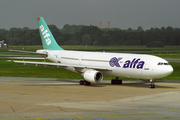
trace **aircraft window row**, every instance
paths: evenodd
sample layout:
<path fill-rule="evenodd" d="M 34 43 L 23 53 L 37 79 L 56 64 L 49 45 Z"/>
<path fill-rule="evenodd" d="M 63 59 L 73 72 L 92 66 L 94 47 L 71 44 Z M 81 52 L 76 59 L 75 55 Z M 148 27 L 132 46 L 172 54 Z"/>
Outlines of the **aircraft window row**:
<path fill-rule="evenodd" d="M 171 65 L 169 63 L 165 63 L 159 62 L 158 65 Z"/>

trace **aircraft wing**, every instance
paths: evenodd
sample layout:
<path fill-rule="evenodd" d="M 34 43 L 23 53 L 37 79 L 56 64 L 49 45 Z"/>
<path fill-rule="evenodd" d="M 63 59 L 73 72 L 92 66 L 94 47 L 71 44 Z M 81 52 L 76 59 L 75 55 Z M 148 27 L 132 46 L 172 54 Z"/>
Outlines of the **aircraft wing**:
<path fill-rule="evenodd" d="M 80 65 L 66 64 L 57 63 L 45 62 L 40 62 L 26 61 L 20 61 L 12 60 L 8 60 L 8 62 L 23 63 L 25 65 L 30 65 L 43 66 L 47 67 L 56 66 L 59 68 L 61 67 L 65 68 L 68 67 L 72 67 L 82 69 L 86 69 L 84 68 L 88 69 L 103 70 L 107 71 L 111 71 L 113 69 L 109 67 L 97 66 L 88 66 Z"/>

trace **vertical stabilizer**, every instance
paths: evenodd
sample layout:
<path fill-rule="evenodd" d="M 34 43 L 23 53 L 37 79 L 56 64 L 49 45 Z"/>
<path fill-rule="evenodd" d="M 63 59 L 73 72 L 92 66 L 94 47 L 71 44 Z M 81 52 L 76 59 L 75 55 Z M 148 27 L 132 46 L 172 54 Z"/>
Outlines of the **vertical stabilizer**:
<path fill-rule="evenodd" d="M 44 19 L 42 18 L 44 17 L 37 17 L 37 21 L 40 34 L 43 46 L 44 49 L 53 50 L 63 50 L 57 43 L 48 27 Z"/>

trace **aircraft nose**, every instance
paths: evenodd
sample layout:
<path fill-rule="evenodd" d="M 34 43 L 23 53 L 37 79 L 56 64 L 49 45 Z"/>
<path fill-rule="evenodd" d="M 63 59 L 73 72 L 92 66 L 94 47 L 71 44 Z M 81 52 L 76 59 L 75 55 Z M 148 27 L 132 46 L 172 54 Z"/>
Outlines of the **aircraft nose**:
<path fill-rule="evenodd" d="M 173 72 L 173 68 L 170 64 L 169 66 L 164 69 L 163 68 L 162 74 L 163 76 L 167 76 L 171 74 Z"/>

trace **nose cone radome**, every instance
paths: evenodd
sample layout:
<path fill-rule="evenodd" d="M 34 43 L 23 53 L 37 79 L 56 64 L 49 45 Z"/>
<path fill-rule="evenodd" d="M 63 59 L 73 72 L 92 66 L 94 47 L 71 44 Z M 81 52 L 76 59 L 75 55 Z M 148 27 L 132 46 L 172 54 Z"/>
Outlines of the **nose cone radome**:
<path fill-rule="evenodd" d="M 161 73 L 163 77 L 170 75 L 173 71 L 173 68 L 170 64 L 169 66 L 163 69 Z"/>

